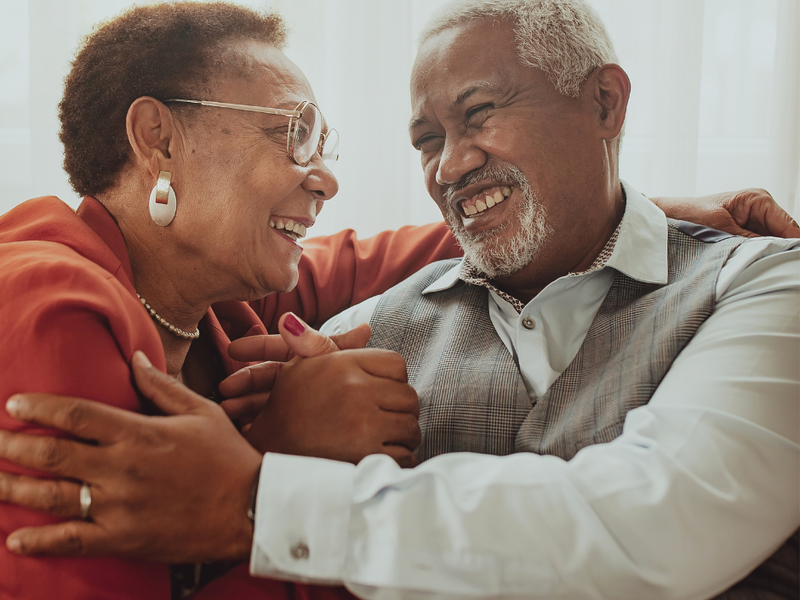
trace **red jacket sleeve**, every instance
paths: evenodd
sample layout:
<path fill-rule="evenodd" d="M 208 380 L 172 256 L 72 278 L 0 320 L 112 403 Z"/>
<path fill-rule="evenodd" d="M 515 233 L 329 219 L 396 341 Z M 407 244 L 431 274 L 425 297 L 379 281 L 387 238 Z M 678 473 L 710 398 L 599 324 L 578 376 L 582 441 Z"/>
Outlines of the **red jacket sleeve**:
<path fill-rule="evenodd" d="M 158 367 L 164 365 L 163 351 L 155 329 L 130 293 L 106 271 L 60 245 L 38 242 L 0 245 L 0 329 L 3 333 L 0 355 L 3 371 L 0 386 L 0 428 L 37 434 L 52 433 L 12 419 L 4 410 L 5 399 L 17 392 L 49 392 L 88 398 L 130 410 L 140 410 L 140 403 L 132 383 L 128 364 L 134 350 L 142 349 Z M 0 504 L 0 598 L 114 599 L 169 598 L 169 580 L 167 566 L 106 558 L 27 558 L 10 554 L 5 547 L 5 539 L 9 533 L 21 527 L 53 523 L 58 519 L 6 504 Z M 40 475 L 6 462 L 0 461 L 0 471 Z"/>
<path fill-rule="evenodd" d="M 461 252 L 444 223 L 430 225 L 404 227 L 394 232 L 384 232 L 366 240 L 358 240 L 354 231 L 347 230 L 331 236 L 312 238 L 304 242 L 304 250 L 299 267 L 299 279 L 296 287 L 292 292 L 271 295 L 250 304 L 270 331 L 275 334 L 279 317 L 285 312 L 292 311 L 314 327 L 318 327 L 335 314 L 372 296 L 382 293 L 431 262 L 460 256 Z"/>

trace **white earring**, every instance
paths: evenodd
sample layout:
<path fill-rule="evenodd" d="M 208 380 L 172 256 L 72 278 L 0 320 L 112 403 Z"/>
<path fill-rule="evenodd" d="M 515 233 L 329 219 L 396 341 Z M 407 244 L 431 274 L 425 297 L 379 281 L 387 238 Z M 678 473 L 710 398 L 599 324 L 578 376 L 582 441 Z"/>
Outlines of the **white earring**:
<path fill-rule="evenodd" d="M 159 174 L 156 186 L 152 189 L 149 199 L 149 209 L 152 220 L 158 225 L 162 227 L 166 227 L 173 221 L 176 211 L 176 196 L 171 184 L 171 172 L 161 171 Z"/>

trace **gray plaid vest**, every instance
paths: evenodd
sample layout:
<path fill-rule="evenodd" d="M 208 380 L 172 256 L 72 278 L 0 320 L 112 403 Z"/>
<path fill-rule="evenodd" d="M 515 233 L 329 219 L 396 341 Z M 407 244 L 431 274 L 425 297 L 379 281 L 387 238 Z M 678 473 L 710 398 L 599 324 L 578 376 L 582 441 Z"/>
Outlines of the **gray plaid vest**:
<path fill-rule="evenodd" d="M 717 276 L 731 253 L 744 240 L 692 224 L 669 221 L 667 285 L 641 283 L 618 272 L 575 358 L 542 398 L 530 399 L 514 358 L 497 335 L 488 313 L 488 290 L 459 282 L 449 289 L 423 296 L 421 292 L 455 265 L 456 259 L 432 264 L 383 295 L 369 321 L 374 331 L 369 346 L 397 351 L 407 360 L 409 380 L 419 394 L 422 441 L 417 453 L 421 461 L 449 452 L 473 452 L 497 455 L 524 452 L 553 455 L 569 460 L 586 445 L 609 442 L 621 434 L 626 412 L 647 403 L 674 360 L 715 308 Z M 718 597 L 728 600 L 798 598 L 798 538 L 797 534 L 746 579 Z"/>

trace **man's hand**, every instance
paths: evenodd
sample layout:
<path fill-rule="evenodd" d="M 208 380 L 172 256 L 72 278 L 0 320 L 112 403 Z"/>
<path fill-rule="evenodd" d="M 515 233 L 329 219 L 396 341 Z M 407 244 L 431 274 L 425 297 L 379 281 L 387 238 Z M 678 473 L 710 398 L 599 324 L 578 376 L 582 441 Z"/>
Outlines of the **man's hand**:
<path fill-rule="evenodd" d="M 0 473 L 0 500 L 67 518 L 80 519 L 79 492 L 81 480 L 91 485 L 91 521 L 75 521 L 15 531 L 5 541 L 10 551 L 23 554 L 102 555 L 176 563 L 247 558 L 252 542 L 252 526 L 247 517 L 251 486 L 260 467 L 261 455 L 245 441 L 220 408 L 153 367 L 140 351 L 133 358 L 133 370 L 139 389 L 169 416 L 146 416 L 85 400 L 38 394 L 25 394 L 13 397 L 7 404 L 7 411 L 16 418 L 65 431 L 86 442 L 0 431 L 0 458 L 67 479 L 49 480 Z"/>
<path fill-rule="evenodd" d="M 235 360 L 242 362 L 258 362 L 234 373 L 220 383 L 218 391 L 228 399 L 220 404 L 232 420 L 237 420 L 246 425 L 242 428 L 243 433 L 265 406 L 277 375 L 284 364 L 295 357 L 311 357 L 342 350 L 364 348 L 369 340 L 371 333 L 369 325 L 363 324 L 344 334 L 328 337 L 308 326 L 292 313 L 285 313 L 278 322 L 279 335 L 248 336 L 234 341 L 228 347 L 229 355 Z"/>
<path fill-rule="evenodd" d="M 260 451 L 321 457 L 356 463 L 369 454 L 383 453 L 393 457 L 401 466 L 410 467 L 418 463 L 413 451 L 422 440 L 418 423 L 419 407 L 416 392 L 408 385 L 405 362 L 400 355 L 386 350 L 361 349 L 348 350 L 295 360 L 282 368 L 267 403 L 244 436 Z"/>
<path fill-rule="evenodd" d="M 775 201 L 766 190 L 753 188 L 734 192 L 729 192 L 695 198 L 651 198 L 669 217 L 696 223 L 736 235 L 751 237 L 766 235 L 787 238 L 800 237 L 800 227 Z"/>
<path fill-rule="evenodd" d="M 369 325 L 363 325 L 343 335 L 330 338 L 309 327 L 289 312 L 279 322 L 280 336 L 254 336 L 235 341 L 229 346 L 229 354 L 239 361 L 270 360 L 238 371 L 221 383 L 220 389 L 223 394 L 241 396 L 224 401 L 223 405 L 232 418 L 248 418 L 254 412 L 255 422 L 242 429 L 245 436 L 259 451 L 314 456 L 356 463 L 369 454 L 382 453 L 390 455 L 402 466 L 413 466 L 418 462 L 412 451 L 420 444 L 421 435 L 418 423 L 419 409 L 416 392 L 408 385 L 405 361 L 398 354 L 382 350 L 363 349 L 370 337 Z"/>

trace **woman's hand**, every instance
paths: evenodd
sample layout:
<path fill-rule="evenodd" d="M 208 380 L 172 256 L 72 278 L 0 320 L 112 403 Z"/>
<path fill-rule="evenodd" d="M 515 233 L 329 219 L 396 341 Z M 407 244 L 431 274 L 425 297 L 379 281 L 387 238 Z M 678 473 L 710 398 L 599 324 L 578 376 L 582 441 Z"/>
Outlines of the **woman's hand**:
<path fill-rule="evenodd" d="M 696 223 L 733 234 L 748 237 L 764 235 L 787 238 L 800 237 L 800 229 L 795 221 L 780 207 L 766 190 L 753 188 L 734 192 L 729 192 L 693 198 L 651 198 L 669 217 Z"/>
<path fill-rule="evenodd" d="M 229 355 L 235 360 L 242 362 L 258 362 L 233 373 L 219 384 L 219 392 L 227 399 L 220 404 L 230 418 L 244 424 L 244 433 L 266 404 L 278 373 L 284 364 L 295 357 L 312 357 L 340 350 L 364 348 L 369 340 L 371 333 L 369 325 L 363 324 L 344 334 L 328 337 L 308 326 L 292 313 L 286 313 L 280 318 L 278 326 L 280 335 L 249 336 L 233 341 L 228 348 Z"/>
<path fill-rule="evenodd" d="M 369 454 L 382 453 L 390 455 L 402 466 L 414 466 L 417 461 L 413 451 L 420 443 L 418 398 L 407 382 L 405 361 L 398 355 L 389 351 L 363 349 L 370 337 L 370 327 L 365 324 L 339 336 L 328 337 L 309 327 L 292 314 L 287 312 L 279 322 L 280 335 L 247 337 L 233 342 L 228 349 L 232 358 L 242 361 L 268 360 L 239 370 L 220 384 L 220 391 L 227 396 L 237 396 L 221 403 L 231 418 L 255 420 L 241 431 L 258 451 L 316 456 L 356 463 Z"/>
<path fill-rule="evenodd" d="M 401 356 L 393 352 L 376 349 L 359 349 L 327 353 L 316 357 L 295 359 L 282 368 L 264 408 L 244 434 L 247 439 L 258 451 L 313 456 L 357 463 L 369 454 L 383 453 L 392 457 L 404 468 L 418 464 L 413 451 L 421 441 L 421 432 L 418 424 L 419 408 L 417 394 L 407 382 L 406 364 Z"/>

